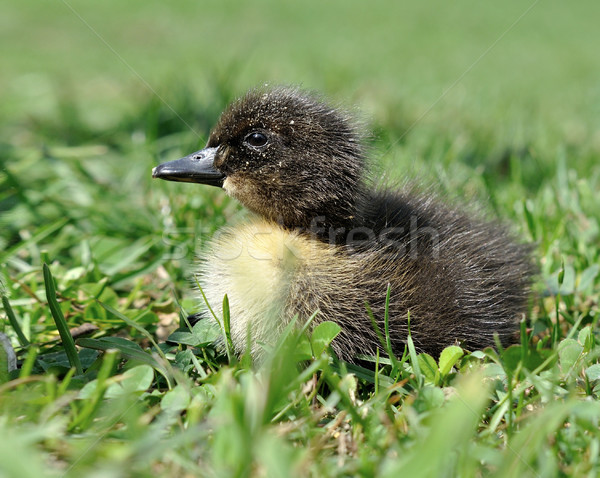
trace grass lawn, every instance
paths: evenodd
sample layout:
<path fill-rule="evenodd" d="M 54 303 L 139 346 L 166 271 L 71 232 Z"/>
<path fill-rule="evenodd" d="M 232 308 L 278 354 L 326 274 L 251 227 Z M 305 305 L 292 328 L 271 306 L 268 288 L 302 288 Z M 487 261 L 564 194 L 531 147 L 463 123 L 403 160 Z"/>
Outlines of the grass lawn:
<path fill-rule="evenodd" d="M 0 477 L 239 476 L 544 476 L 597 476 L 600 471 L 600 61 L 600 3 L 591 1 L 425 2 L 202 2 L 26 0 L 2 5 L 0 36 L 3 46 L 0 82 L 0 337 L 6 344 L 0 347 Z M 338 362 L 326 346 L 333 332 L 322 326 L 309 337 L 290 331 L 262 368 L 218 351 L 202 323 L 190 330 L 183 318 L 202 307 L 193 293 L 194 252 L 220 226 L 242 220 L 246 212 L 217 188 L 151 180 L 151 167 L 201 148 L 224 105 L 248 88 L 264 83 L 299 85 L 324 92 L 336 102 L 355 108 L 372 131 L 371 153 L 384 180 L 401 183 L 407 179 L 510 224 L 525 241 L 534 243 L 539 273 L 519 344 L 503 350 L 464 351 L 452 346 L 438 360 L 408 348 L 404 357 L 380 358 L 376 372 Z"/>

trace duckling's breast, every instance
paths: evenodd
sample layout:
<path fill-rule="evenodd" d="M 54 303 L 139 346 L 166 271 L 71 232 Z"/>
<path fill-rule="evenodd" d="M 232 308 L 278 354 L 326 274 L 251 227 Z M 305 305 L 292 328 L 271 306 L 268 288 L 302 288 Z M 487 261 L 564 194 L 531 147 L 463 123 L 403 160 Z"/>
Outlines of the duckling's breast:
<path fill-rule="evenodd" d="M 319 263 L 330 263 L 334 252 L 331 247 L 319 241 L 313 240 L 293 231 L 286 230 L 275 224 L 257 220 L 237 227 L 222 229 L 213 238 L 202 258 L 201 277 L 200 282 L 209 303 L 218 316 L 222 316 L 222 303 L 224 295 L 228 296 L 231 317 L 230 330 L 233 342 L 237 352 L 243 352 L 250 337 L 253 357 L 259 357 L 264 353 L 260 344 L 273 344 L 277 337 L 293 317 L 294 311 L 290 305 L 298 291 L 299 284 L 307 279 L 306 272 Z"/>

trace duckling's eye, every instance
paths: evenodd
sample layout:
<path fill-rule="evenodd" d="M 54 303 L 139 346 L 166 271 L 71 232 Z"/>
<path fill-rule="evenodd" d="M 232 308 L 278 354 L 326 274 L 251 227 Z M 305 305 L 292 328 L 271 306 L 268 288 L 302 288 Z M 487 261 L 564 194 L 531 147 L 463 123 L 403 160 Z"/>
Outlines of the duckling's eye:
<path fill-rule="evenodd" d="M 268 139 L 266 135 L 262 133 L 258 132 L 253 132 L 246 136 L 245 140 L 244 141 L 249 145 L 255 147 L 259 147 L 263 146 L 267 143 Z"/>

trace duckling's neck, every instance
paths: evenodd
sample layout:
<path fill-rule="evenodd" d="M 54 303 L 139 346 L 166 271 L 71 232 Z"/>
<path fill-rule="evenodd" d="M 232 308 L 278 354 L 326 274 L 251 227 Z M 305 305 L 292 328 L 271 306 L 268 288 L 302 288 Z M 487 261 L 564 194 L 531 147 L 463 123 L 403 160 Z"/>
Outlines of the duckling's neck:
<path fill-rule="evenodd" d="M 296 209 L 299 203 L 289 204 L 292 209 L 286 210 L 285 206 L 279 211 L 277 216 L 270 216 L 264 217 L 288 230 L 311 236 L 323 242 L 334 244 L 341 244 L 347 242 L 347 235 L 361 225 L 362 210 L 369 194 L 365 188 L 360 187 L 320 203 L 318 207 L 310 206 L 303 209 Z"/>
<path fill-rule="evenodd" d="M 367 248 L 378 242 L 389 245 L 395 244 L 401 247 L 415 247 L 430 244 L 426 239 L 434 232 L 436 225 L 431 223 L 421 212 L 422 206 L 419 196 L 411 199 L 401 194 L 387 190 L 372 189 L 364 184 L 354 190 L 352 195 L 346 195 L 346 199 L 352 198 L 343 203 L 335 203 L 323 208 L 316 214 L 304 216 L 302 221 L 289 223 L 279 220 L 278 224 L 289 230 L 296 231 L 330 244 L 351 246 L 355 249 Z M 420 238 L 414 245 L 409 242 L 416 238 Z"/>
<path fill-rule="evenodd" d="M 297 208 L 298 203 L 290 204 L 288 209 L 284 206 L 278 208 L 277 215 L 272 214 L 273 208 L 268 211 L 253 209 L 261 216 L 287 230 L 296 232 L 330 244 L 347 244 L 355 242 L 364 242 L 380 232 L 387 222 L 385 218 L 376 217 L 381 212 L 382 208 L 372 203 L 378 199 L 367 187 L 360 187 L 353 190 L 351 194 L 347 192 L 343 198 L 338 197 L 322 203 L 318 208 L 314 207 L 303 210 Z"/>

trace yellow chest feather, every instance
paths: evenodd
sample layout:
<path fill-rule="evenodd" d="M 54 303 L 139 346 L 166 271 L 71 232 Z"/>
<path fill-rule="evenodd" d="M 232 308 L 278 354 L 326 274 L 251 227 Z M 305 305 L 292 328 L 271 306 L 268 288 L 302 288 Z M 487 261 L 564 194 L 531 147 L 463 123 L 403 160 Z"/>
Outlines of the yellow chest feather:
<path fill-rule="evenodd" d="M 243 352 L 250 335 L 253 356 L 261 356 L 262 350 L 261 343 L 273 343 L 279 333 L 292 319 L 288 309 L 291 294 L 296 294 L 298 275 L 304 275 L 311 264 L 333 253 L 328 246 L 264 221 L 255 221 L 235 228 L 220 230 L 213 238 L 203 257 L 200 282 L 209 303 L 218 316 L 222 316 L 222 297 L 227 294 L 230 307 L 232 340 L 237 351 Z"/>

